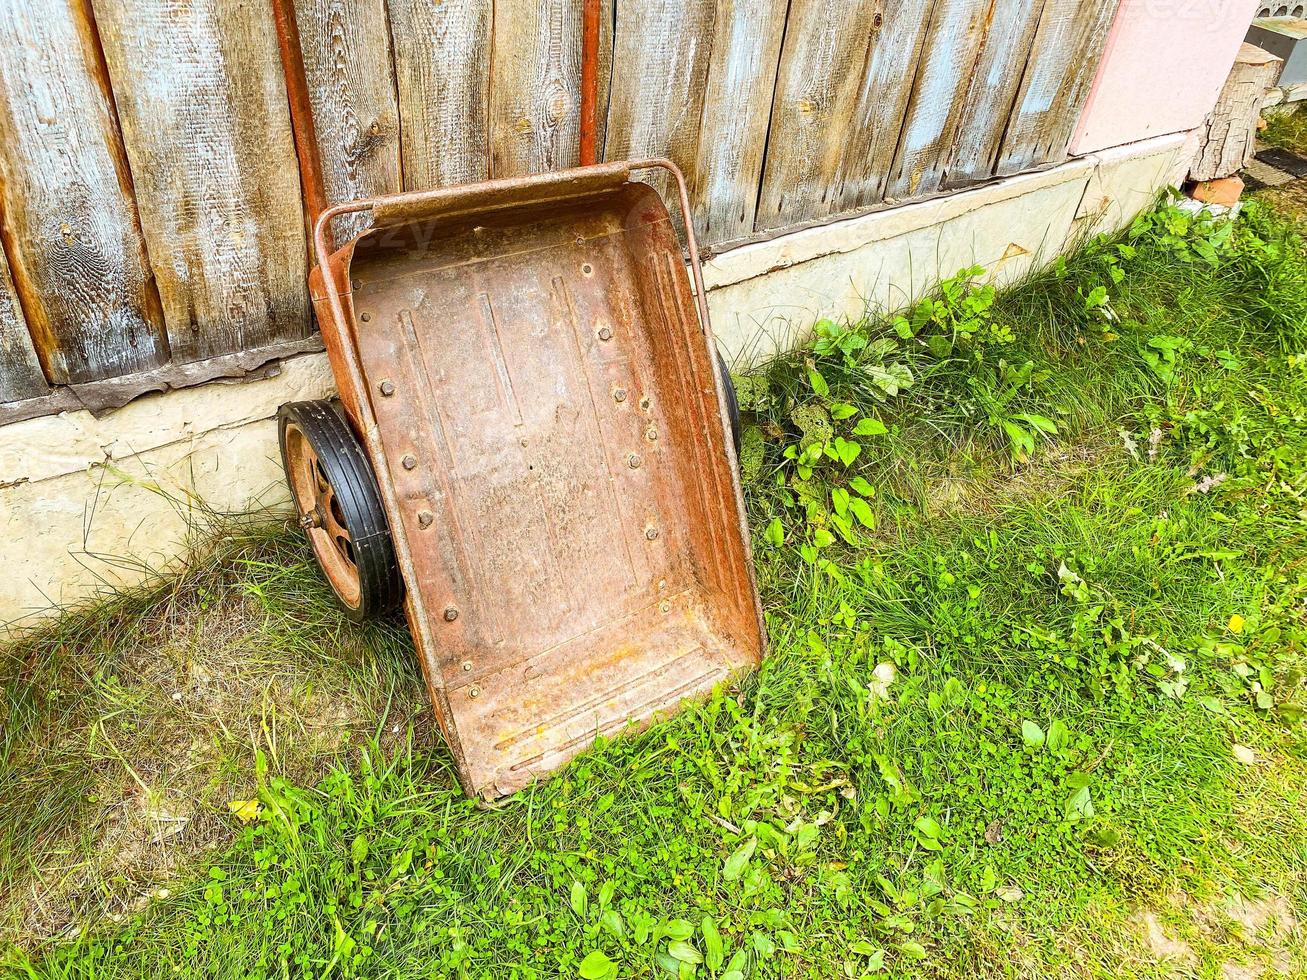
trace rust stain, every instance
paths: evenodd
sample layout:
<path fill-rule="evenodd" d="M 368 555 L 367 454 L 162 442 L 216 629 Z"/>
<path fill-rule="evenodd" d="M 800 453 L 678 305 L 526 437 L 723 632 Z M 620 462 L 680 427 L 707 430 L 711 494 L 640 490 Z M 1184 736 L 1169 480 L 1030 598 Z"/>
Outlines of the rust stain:
<path fill-rule="evenodd" d="M 684 179 L 667 161 L 642 160 L 356 202 L 324 210 L 313 235 L 320 264 L 313 291 L 328 353 L 352 426 L 363 437 L 380 485 L 407 591 L 406 612 L 436 711 L 466 792 L 488 798 L 514 791 L 581 751 L 597 735 L 642 725 L 759 663 L 766 645 L 693 232 L 689 230 L 690 278 L 666 207 L 650 185 L 632 180 L 631 170 L 656 166 L 672 173 L 683 212 L 689 208 Z M 328 252 L 326 228 L 336 215 L 370 210 L 374 227 L 332 254 Z"/>

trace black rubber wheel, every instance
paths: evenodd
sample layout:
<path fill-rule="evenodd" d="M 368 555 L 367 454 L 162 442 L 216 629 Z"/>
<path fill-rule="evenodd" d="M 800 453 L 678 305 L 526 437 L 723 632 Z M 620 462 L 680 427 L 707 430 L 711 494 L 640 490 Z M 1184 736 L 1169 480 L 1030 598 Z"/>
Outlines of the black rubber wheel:
<path fill-rule="evenodd" d="M 283 463 L 302 528 L 306 531 L 321 569 L 347 616 L 356 623 L 390 611 L 402 601 L 403 585 L 375 475 L 359 440 L 329 401 L 308 401 L 284 404 L 279 411 L 279 439 Z"/>
<path fill-rule="evenodd" d="M 731 375 L 724 359 L 718 350 L 716 357 L 719 373 L 726 399 L 732 438 L 737 457 L 741 447 L 741 427 L 740 412 L 737 394 Z"/>

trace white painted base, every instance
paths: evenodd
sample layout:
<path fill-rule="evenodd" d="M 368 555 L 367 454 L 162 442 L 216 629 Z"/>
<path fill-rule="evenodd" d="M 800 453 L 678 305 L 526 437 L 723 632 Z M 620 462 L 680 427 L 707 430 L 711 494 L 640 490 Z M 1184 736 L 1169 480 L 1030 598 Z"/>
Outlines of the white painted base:
<path fill-rule="evenodd" d="M 334 386 L 323 354 L 290 359 L 276 378 L 235 385 L 215 384 L 144 397 L 100 420 L 80 411 L 0 427 L 0 623 L 21 630 L 61 607 L 89 600 L 99 590 L 138 583 L 148 569 L 172 568 L 186 552 L 188 529 L 207 509 L 227 513 L 287 504 L 276 441 L 275 412 L 283 402 L 327 396 Z M 820 316 L 859 318 L 869 309 L 898 309 L 962 267 L 980 263 L 998 282 L 1009 283 L 1088 235 L 1122 226 L 1151 202 L 1160 188 L 1183 179 L 1189 160 L 1181 134 L 1107 151 L 1041 173 L 1021 176 L 967 192 L 833 223 L 732 250 L 704 266 L 710 306 L 719 341 L 737 368 L 759 361 L 798 342 Z"/>
<path fill-rule="evenodd" d="M 1093 234 L 1122 228 L 1153 201 L 1161 188 L 1181 182 L 1187 172 L 1186 134 L 1176 134 L 1088 155 L 1047 171 L 1019 176 L 966 192 L 852 218 L 732 250 L 706 263 L 704 270 L 715 334 L 735 368 L 755 365 L 801 341 L 818 317 L 857 319 L 869 312 L 899 309 L 928 292 L 936 282 L 972 265 L 983 265 L 994 282 L 1009 284 Z"/>

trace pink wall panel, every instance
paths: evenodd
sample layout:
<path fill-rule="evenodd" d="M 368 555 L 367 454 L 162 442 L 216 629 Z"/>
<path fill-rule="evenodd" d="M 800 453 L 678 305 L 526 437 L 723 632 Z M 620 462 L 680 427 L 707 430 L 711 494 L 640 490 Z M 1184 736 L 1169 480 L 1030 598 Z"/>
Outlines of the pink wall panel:
<path fill-rule="evenodd" d="M 1072 140 L 1071 153 L 1083 154 L 1156 136 L 1190 130 L 1200 125 L 1215 103 L 1257 8 L 1257 0 L 1122 0 L 1098 74 Z"/>

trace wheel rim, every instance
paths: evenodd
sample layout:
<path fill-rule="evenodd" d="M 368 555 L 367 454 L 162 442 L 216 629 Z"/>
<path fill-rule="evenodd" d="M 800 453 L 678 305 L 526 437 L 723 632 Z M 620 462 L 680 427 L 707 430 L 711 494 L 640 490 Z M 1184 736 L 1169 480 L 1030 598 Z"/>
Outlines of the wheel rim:
<path fill-rule="evenodd" d="M 297 424 L 288 422 L 285 432 L 285 449 L 291 487 L 303 526 L 325 575 L 341 600 L 353 609 L 361 602 L 361 577 L 356 561 L 352 537 L 334 490 L 326 476 L 321 462 L 309 441 Z"/>

